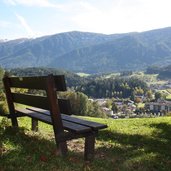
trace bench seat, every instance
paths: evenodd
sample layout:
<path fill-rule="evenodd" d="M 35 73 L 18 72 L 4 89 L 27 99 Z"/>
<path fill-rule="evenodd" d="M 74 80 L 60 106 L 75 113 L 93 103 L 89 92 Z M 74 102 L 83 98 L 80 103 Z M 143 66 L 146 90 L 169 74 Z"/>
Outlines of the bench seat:
<path fill-rule="evenodd" d="M 26 109 L 17 109 L 16 111 L 18 112 L 16 113 L 23 114 L 26 116 L 36 119 L 49 124 L 52 125 L 52 121 L 50 115 L 43 115 L 40 113 Z M 69 130 L 67 131 L 72 131 L 76 133 L 82 133 L 91 131 L 91 128 L 86 126 L 81 125 L 71 122 L 64 120 L 62 120 L 64 129 Z"/>
<path fill-rule="evenodd" d="M 68 121 L 74 123 L 81 125 L 90 127 L 91 129 L 97 131 L 97 130 L 107 128 L 107 125 L 101 124 L 96 122 L 85 120 L 81 118 L 81 119 L 77 117 L 71 116 L 65 114 L 61 114 L 62 120 Z M 30 107 L 32 108 L 28 107 L 30 108 L 26 108 L 26 109 L 40 113 L 45 115 L 49 115 L 50 117 L 50 112 L 47 110 L 42 109 L 38 108 Z"/>
<path fill-rule="evenodd" d="M 65 130 L 72 131 L 76 133 L 81 133 L 88 132 L 93 131 L 91 130 L 98 131 L 100 129 L 106 128 L 107 127 L 106 125 L 94 122 L 85 120 L 71 116 L 65 115 L 66 114 L 61 114 L 63 125 Z M 19 109 L 16 108 L 16 112 L 19 114 L 24 114 L 22 115 L 27 116 L 41 121 L 52 125 L 52 122 L 51 118 L 50 113 L 49 111 L 37 108 L 33 108 Z"/>

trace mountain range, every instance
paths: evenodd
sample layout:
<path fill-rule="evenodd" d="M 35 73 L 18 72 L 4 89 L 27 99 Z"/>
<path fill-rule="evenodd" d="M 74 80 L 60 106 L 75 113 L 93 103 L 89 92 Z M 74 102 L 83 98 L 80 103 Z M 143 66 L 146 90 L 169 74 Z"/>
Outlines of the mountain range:
<path fill-rule="evenodd" d="M 27 38 L 12 40 L 0 40 L 0 66 L 9 69 L 14 68 L 37 67 L 49 67 L 54 68 L 63 69 L 75 72 L 98 73 L 112 72 L 116 71 L 135 70 L 141 70 L 145 69 L 149 66 L 153 65 L 160 66 L 165 66 L 171 64 L 171 27 L 166 27 L 168 28 L 159 29 L 143 32 L 136 32 L 120 34 L 114 34 L 108 35 L 95 33 L 81 32 L 75 31 L 56 34 L 33 39 L 25 39 Z"/>

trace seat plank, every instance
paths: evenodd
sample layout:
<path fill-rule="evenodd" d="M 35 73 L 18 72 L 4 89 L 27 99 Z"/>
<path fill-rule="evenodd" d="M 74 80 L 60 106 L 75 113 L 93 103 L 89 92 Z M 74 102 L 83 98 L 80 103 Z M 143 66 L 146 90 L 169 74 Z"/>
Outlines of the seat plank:
<path fill-rule="evenodd" d="M 67 116 L 69 115 L 62 114 L 62 119 L 65 120 L 75 123 L 82 125 L 91 127 L 94 131 L 95 130 L 107 128 L 107 125 L 101 124 L 96 122 L 84 120 L 84 119 L 77 118 L 72 116 Z"/>
<path fill-rule="evenodd" d="M 90 121 L 89 121 L 82 119 L 71 116 L 65 115 L 66 114 L 61 114 L 62 118 L 62 120 L 68 121 L 69 122 L 74 123 L 85 126 L 91 127 L 91 129 L 96 130 L 100 129 L 107 128 L 107 125 L 101 124 L 96 122 Z M 38 112 L 45 115 L 50 115 L 50 112 L 48 110 L 44 110 L 39 108 L 26 108 L 29 110 L 33 111 Z"/>
<path fill-rule="evenodd" d="M 21 113 L 32 118 L 37 119 L 41 121 L 52 125 L 52 121 L 50 115 L 43 115 L 40 113 L 26 109 L 16 109 L 16 112 Z M 76 133 L 81 133 L 90 132 L 91 130 L 92 129 L 86 126 L 81 125 L 74 123 L 68 122 L 70 121 L 62 120 L 63 125 L 64 129 L 69 130 L 67 131 L 72 131 Z"/>

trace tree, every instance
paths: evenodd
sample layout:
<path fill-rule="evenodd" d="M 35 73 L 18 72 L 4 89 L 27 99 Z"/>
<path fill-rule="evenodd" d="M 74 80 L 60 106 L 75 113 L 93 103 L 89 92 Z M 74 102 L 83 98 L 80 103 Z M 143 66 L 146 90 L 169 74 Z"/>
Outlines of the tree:
<path fill-rule="evenodd" d="M 141 98 L 139 97 L 135 97 L 135 101 L 134 99 L 135 103 L 139 103 L 142 102 Z"/>
<path fill-rule="evenodd" d="M 0 114 L 4 114 L 7 113 L 8 108 L 7 110 L 7 104 L 5 100 L 5 93 L 4 92 L 2 80 L 5 72 L 1 67 L 0 70 Z"/>
<path fill-rule="evenodd" d="M 114 113 L 117 113 L 118 112 L 118 108 L 115 102 L 113 100 L 112 105 L 112 109 Z"/>
<path fill-rule="evenodd" d="M 158 92 L 155 93 L 155 99 L 157 102 L 157 100 L 162 98 L 162 93 L 158 91 Z"/>
<path fill-rule="evenodd" d="M 5 72 L 4 71 L 1 67 L 0 70 L 0 91 L 2 91 L 3 86 L 2 79 L 4 75 Z"/>
<path fill-rule="evenodd" d="M 71 106 L 72 114 L 77 115 L 86 116 L 101 117 L 105 117 L 105 115 L 102 111 L 98 104 L 94 102 L 91 102 L 88 98 L 88 96 L 80 92 L 68 91 L 67 92 L 63 92 L 58 94 L 59 97 L 62 97 L 70 100 Z"/>
<path fill-rule="evenodd" d="M 108 108 L 111 108 L 112 106 L 112 101 L 113 100 L 109 99 L 106 101 L 106 105 L 104 105 Z"/>
<path fill-rule="evenodd" d="M 144 94 L 144 90 L 140 87 L 135 87 L 134 93 L 136 94 L 134 95 L 143 95 Z"/>
<path fill-rule="evenodd" d="M 98 117 L 105 118 L 106 116 L 106 115 L 101 109 L 97 102 L 93 102 L 91 106 L 90 104 L 90 109 L 91 109 L 88 114 L 90 114 L 88 115 L 94 117 Z"/>
<path fill-rule="evenodd" d="M 4 71 L 1 67 L 0 69 L 0 101 L 4 101 L 5 99 L 5 97 L 3 87 L 2 78 L 3 80 Z"/>
<path fill-rule="evenodd" d="M 85 94 L 78 92 L 70 92 L 72 91 L 66 93 L 68 94 L 64 95 L 70 100 L 71 106 L 72 111 L 71 112 L 76 115 L 87 115 L 88 111 L 89 101 L 88 103 L 88 98 Z"/>
<path fill-rule="evenodd" d="M 152 100 L 153 96 L 151 95 L 153 95 L 151 90 L 148 90 L 146 93 L 147 99 Z"/>

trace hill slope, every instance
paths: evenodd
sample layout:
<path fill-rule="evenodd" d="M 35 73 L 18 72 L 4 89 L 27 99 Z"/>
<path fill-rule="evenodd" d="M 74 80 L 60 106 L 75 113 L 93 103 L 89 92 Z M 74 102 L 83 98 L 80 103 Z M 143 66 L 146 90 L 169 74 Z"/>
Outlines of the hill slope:
<path fill-rule="evenodd" d="M 9 127 L 10 123 L 0 117 L 0 133 L 1 155 L 0 170 L 21 170 L 22 167 L 26 171 L 56 170 L 75 171 L 85 170 L 100 171 L 112 171 L 116 170 L 125 171 L 157 171 L 161 170 L 166 171 L 170 171 L 171 163 L 171 157 L 170 153 L 171 149 L 171 119 L 170 117 L 135 119 L 125 119 L 121 120 L 89 118 L 93 121 L 105 123 L 108 125 L 108 128 L 100 131 L 96 141 L 95 158 L 91 163 L 83 161 L 83 155 L 84 145 L 82 139 L 68 142 L 69 150 L 69 155 L 65 158 L 57 156 L 55 152 L 56 144 L 55 146 L 53 131 L 51 126 L 40 122 L 39 127 L 39 132 L 37 133 L 30 131 L 30 120 L 24 117 L 19 120 L 19 125 L 23 128 L 15 129 Z"/>
<path fill-rule="evenodd" d="M 109 72 L 123 70 L 137 70 L 144 69 L 148 66 L 153 65 L 157 65 L 161 66 L 171 64 L 171 28 L 165 28 L 162 29 L 155 30 L 139 33 L 115 34 L 109 35 L 81 32 L 69 32 L 33 39 L 21 39 L 10 41 L 4 41 L 0 42 L 0 66 L 8 68 L 25 67 L 41 67 L 39 66 L 60 68 L 77 72 L 85 72 L 92 73 Z"/>

